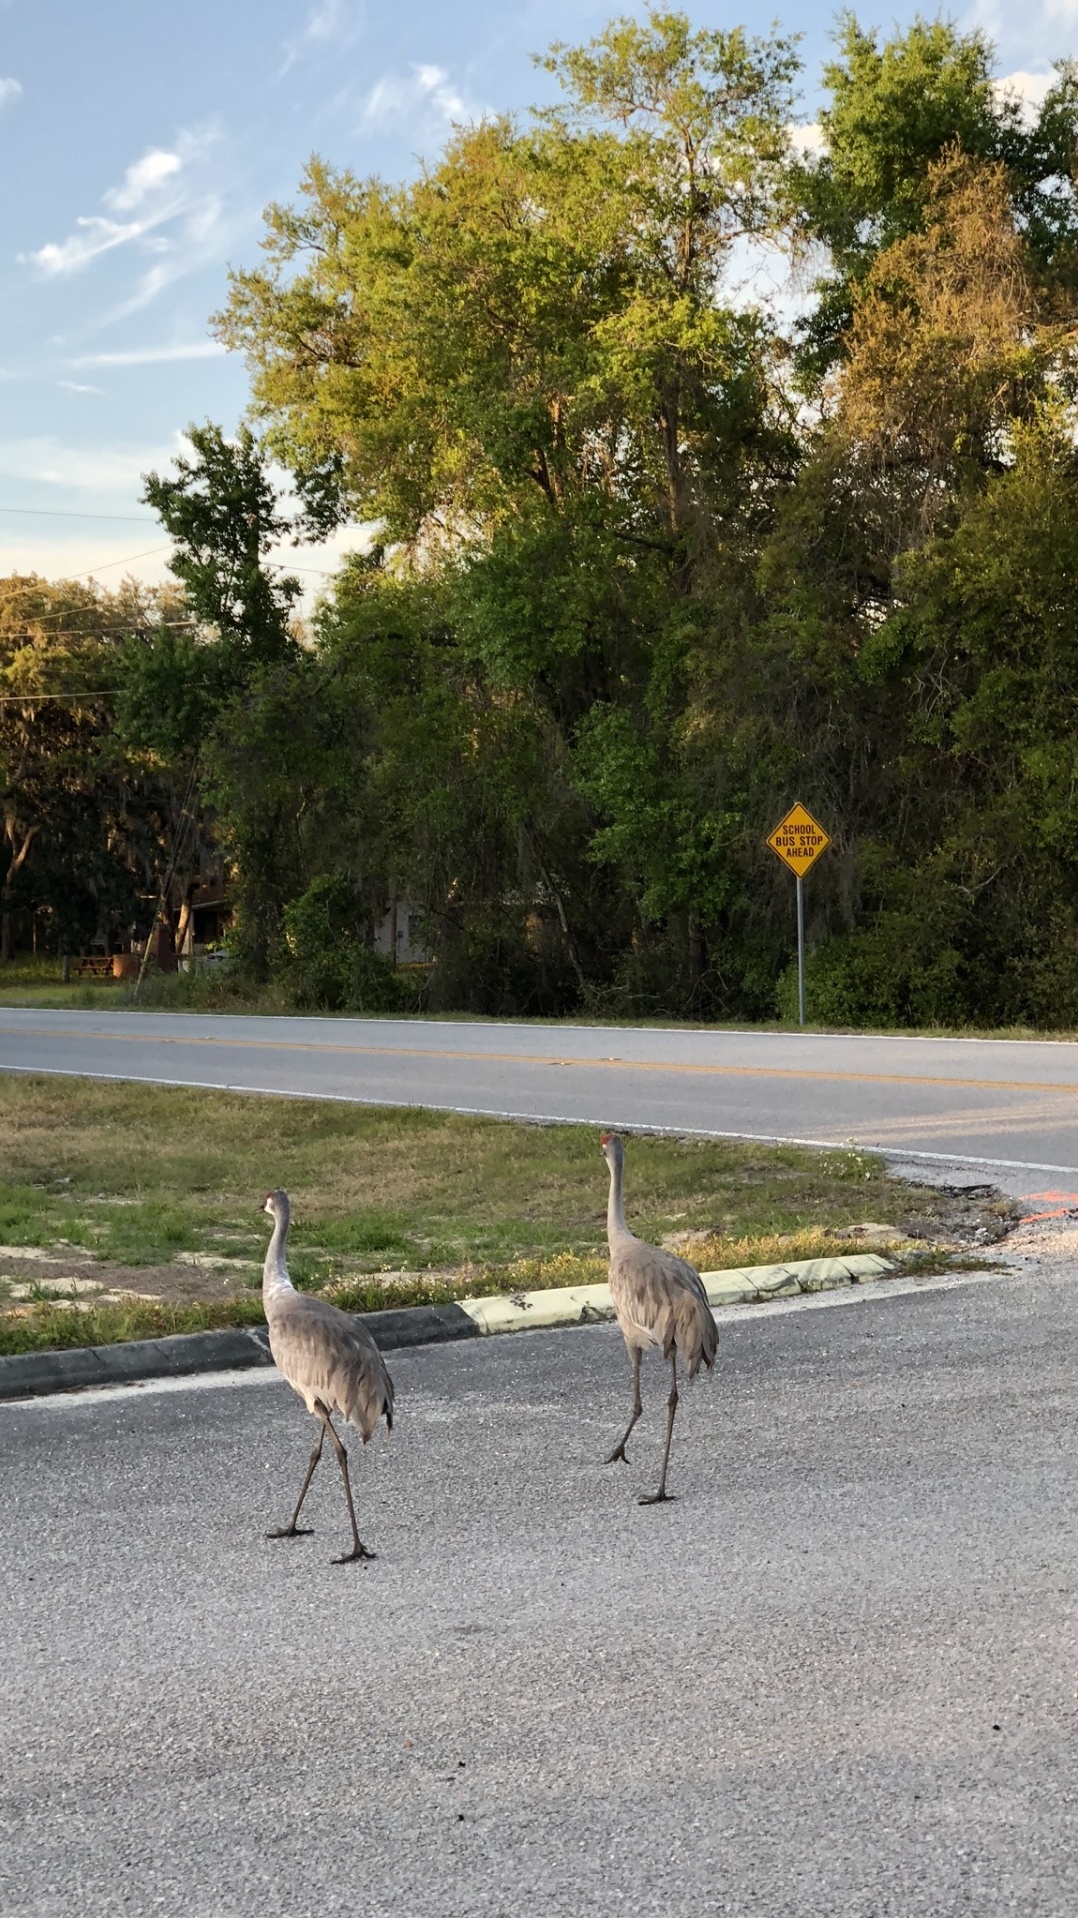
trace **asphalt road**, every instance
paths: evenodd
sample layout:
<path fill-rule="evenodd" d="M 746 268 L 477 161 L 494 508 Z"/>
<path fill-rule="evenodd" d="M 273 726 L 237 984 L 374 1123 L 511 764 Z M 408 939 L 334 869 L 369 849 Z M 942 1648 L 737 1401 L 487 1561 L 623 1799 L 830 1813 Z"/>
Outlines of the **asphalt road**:
<path fill-rule="evenodd" d="M 629 1371 L 613 1328 L 533 1335 L 395 1354 L 400 1427 L 358 1460 L 360 1526 L 380 1554 L 374 1564 L 329 1565 L 348 1538 L 340 1486 L 325 1463 L 312 1491 L 314 1538 L 267 1543 L 262 1530 L 287 1516 L 309 1449 L 311 1421 L 277 1377 L 0 1407 L 4 1484 L 0 1661 L 0 1906 L 7 1917 L 322 1918 L 535 1918 L 659 1918 L 933 1918 L 1063 1914 L 1078 1909 L 1078 1387 L 1078 1281 L 1060 1275 L 982 1280 L 810 1309 L 724 1314 L 716 1375 L 685 1396 L 666 1508 L 635 1504 L 657 1473 L 664 1387 L 659 1367 L 645 1366 L 646 1418 L 628 1468 L 599 1465 L 627 1410 Z"/>
<path fill-rule="evenodd" d="M 1078 1182 L 1078 1044 L 1034 1040 L 1014 1042 L 461 1022 L 56 1012 L 3 1008 L 0 1012 L 0 1068 L 112 1076 L 393 1104 L 417 1104 L 528 1117 L 834 1143 L 853 1140 L 905 1159 L 995 1166 L 995 1182 L 1024 1195 L 1041 1191 L 1075 1201 Z"/>

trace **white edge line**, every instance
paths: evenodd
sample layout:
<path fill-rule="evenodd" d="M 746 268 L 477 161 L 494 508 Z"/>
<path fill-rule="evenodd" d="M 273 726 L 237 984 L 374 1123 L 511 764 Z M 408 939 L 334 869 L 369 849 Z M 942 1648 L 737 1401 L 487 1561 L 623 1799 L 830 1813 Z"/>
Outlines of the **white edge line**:
<path fill-rule="evenodd" d="M 57 1391 L 0 1401 L 0 1411 L 64 1406 L 69 1408 L 137 1395 L 161 1394 L 252 1385 L 285 1384 L 282 1376 L 274 1366 L 215 1371 L 181 1376 L 133 1380 L 87 1388 L 62 1388 Z"/>
<path fill-rule="evenodd" d="M 381 1097 L 290 1089 L 160 1076 L 78 1071 L 66 1068 L 12 1065 L 0 1061 L 0 1072 L 30 1076 L 58 1076 L 216 1091 L 237 1094 L 408 1110 L 426 1110 L 529 1124 L 611 1128 L 636 1136 L 679 1137 L 792 1146 L 820 1151 L 858 1151 L 893 1160 L 1065 1174 L 1078 1177 L 1078 1167 L 1062 1165 L 914 1150 L 902 1146 L 864 1142 L 850 1138 L 841 1141 L 734 1131 L 708 1130 L 686 1126 L 667 1126 L 601 1117 L 572 1117 Z"/>

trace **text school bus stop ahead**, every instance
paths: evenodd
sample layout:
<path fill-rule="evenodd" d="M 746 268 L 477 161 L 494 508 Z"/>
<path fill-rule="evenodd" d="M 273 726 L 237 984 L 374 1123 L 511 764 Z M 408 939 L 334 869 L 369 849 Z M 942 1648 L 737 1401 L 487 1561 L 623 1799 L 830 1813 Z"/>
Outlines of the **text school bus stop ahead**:
<path fill-rule="evenodd" d="M 830 843 L 830 837 L 802 804 L 796 803 L 768 837 L 767 844 L 771 849 L 795 875 L 797 903 L 799 1025 L 806 1024 L 805 998 L 803 878 Z"/>

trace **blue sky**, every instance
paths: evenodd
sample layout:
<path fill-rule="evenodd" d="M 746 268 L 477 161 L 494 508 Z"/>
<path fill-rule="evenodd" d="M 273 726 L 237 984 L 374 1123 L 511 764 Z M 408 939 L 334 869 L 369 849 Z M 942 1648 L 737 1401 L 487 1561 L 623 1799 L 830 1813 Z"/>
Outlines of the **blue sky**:
<path fill-rule="evenodd" d="M 243 362 L 217 352 L 206 319 L 225 299 L 227 267 L 255 261 L 264 204 L 291 197 L 310 152 L 360 172 L 402 177 L 437 152 L 450 125 L 493 109 L 524 110 L 552 85 L 529 61 L 553 39 L 586 40 L 613 13 L 643 9 L 573 0 L 518 5 L 400 0 L 388 7 L 355 0 L 184 0 L 177 6 L 150 6 L 143 0 L 0 0 L 0 160 L 6 185 L 0 223 L 0 572 L 36 570 L 53 577 L 90 573 L 113 585 L 128 571 L 147 579 L 162 577 L 161 530 L 138 502 L 141 472 L 167 463 L 187 422 L 213 417 L 231 428 L 245 410 L 247 391 Z M 1032 93 L 1054 58 L 1077 50 L 1078 0 L 1032 0 L 1020 7 L 978 0 L 959 22 L 984 27 L 998 43 L 1000 75 L 1020 74 Z M 836 8 L 813 0 L 781 15 L 782 28 L 803 34 L 805 120 L 811 120 Z M 686 9 L 697 23 L 768 31 L 773 12 L 700 0 Z M 855 9 L 865 24 L 908 23 L 918 8 L 900 4 L 884 11 Z M 333 554 L 315 550 L 297 554 L 312 590 Z"/>

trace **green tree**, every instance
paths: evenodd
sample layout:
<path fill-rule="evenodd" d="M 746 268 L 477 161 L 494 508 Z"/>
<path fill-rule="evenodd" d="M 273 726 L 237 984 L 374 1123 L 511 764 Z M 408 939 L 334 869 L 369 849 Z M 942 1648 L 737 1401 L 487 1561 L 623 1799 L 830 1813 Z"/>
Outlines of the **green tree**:
<path fill-rule="evenodd" d="M 246 425 L 230 441 L 215 423 L 188 427 L 186 436 L 196 457 L 177 456 L 172 476 L 145 475 L 143 500 L 155 511 L 175 544 L 168 568 L 181 584 L 191 614 L 218 637 L 218 659 L 228 681 L 241 685 L 254 669 L 287 660 L 295 646 L 290 626 L 291 610 L 301 591 L 300 582 L 292 576 L 276 577 L 267 563 L 270 550 L 293 530 L 267 471 L 265 455 Z"/>
<path fill-rule="evenodd" d="M 246 963 L 256 974 L 265 975 L 279 931 L 282 907 L 295 888 L 294 814 L 303 796 L 290 713 L 302 675 L 300 652 L 293 627 L 293 608 L 301 590 L 298 579 L 274 572 L 268 555 L 293 528 L 268 471 L 265 453 L 246 426 L 230 441 L 218 425 L 188 428 L 193 457 L 180 456 L 170 476 L 146 475 L 144 496 L 176 543 L 169 567 L 180 583 L 195 626 L 189 633 L 151 632 L 126 649 L 120 723 L 129 747 L 156 753 L 213 817 L 213 832 L 233 875 L 235 938 Z"/>
<path fill-rule="evenodd" d="M 603 714 L 620 715 L 657 777 L 675 778 L 684 653 L 694 629 L 684 603 L 742 578 L 776 483 L 794 459 L 792 419 L 769 326 L 733 300 L 727 281 L 738 242 L 780 233 L 794 58 L 789 42 L 692 30 L 682 15 L 654 11 L 644 25 L 618 21 L 584 49 L 555 48 L 548 64 L 564 85 L 565 101 L 521 130 L 504 120 L 455 134 L 440 162 L 411 187 L 394 189 L 311 165 L 299 209 L 270 209 L 264 268 L 236 275 L 221 336 L 246 351 L 268 444 L 298 474 L 336 472 L 344 510 L 378 524 L 394 555 L 378 603 L 414 580 L 438 579 L 449 641 L 423 652 L 428 719 L 431 813 L 453 787 L 438 740 L 486 739 L 485 763 L 507 764 L 497 740 L 510 739 L 521 778 L 486 782 L 502 793 L 506 828 L 485 817 L 481 881 L 462 889 L 459 872 L 478 873 L 471 801 L 463 801 L 456 853 L 439 833 L 440 887 L 424 885 L 431 918 L 460 923 L 502 925 L 509 896 L 518 899 L 516 942 L 534 901 L 549 901 L 572 982 L 609 975 L 624 944 L 653 937 L 664 914 L 696 973 L 706 964 L 703 930 L 718 881 L 693 909 L 691 876 L 716 837 L 690 785 L 654 825 L 652 861 L 683 833 L 682 889 L 625 885 L 604 811 L 617 787 L 599 763 L 614 734 Z"/>
<path fill-rule="evenodd" d="M 793 937 L 789 885 L 762 839 L 795 795 L 819 812 L 835 839 L 809 890 L 819 1006 L 842 1018 L 1046 1017 L 1053 993 L 1064 1003 L 1078 948 L 1067 913 L 1068 727 L 1049 711 L 1069 666 L 1051 623 L 1069 594 L 1070 540 L 1046 544 L 1070 512 L 1075 272 L 1075 70 L 1065 63 L 1038 114 L 1000 96 L 986 39 L 923 20 L 886 40 L 844 20 L 817 162 L 793 165 L 786 144 L 796 63 L 788 41 L 696 31 L 681 14 L 654 11 L 548 55 L 561 103 L 530 118 L 459 130 L 420 179 L 399 187 L 310 164 L 297 207 L 270 209 L 262 266 L 236 275 L 220 336 L 248 355 L 263 445 L 293 473 L 309 524 L 363 520 L 380 544 L 345 568 L 313 621 L 311 649 L 259 665 L 213 728 L 217 804 L 261 921 L 261 963 L 290 965 L 325 937 L 335 993 L 385 904 L 406 892 L 437 951 L 432 1001 L 499 1011 L 614 1005 L 625 1011 L 774 1013 Z M 734 294 L 738 248 L 796 238 L 826 249 L 829 267 L 795 360 L 770 318 Z M 794 371 L 818 403 L 800 409 Z M 179 646 L 161 670 L 183 677 Z"/>
<path fill-rule="evenodd" d="M 993 43 L 979 30 L 963 33 L 947 20 L 920 20 L 885 41 L 846 12 L 837 30 L 838 57 L 823 70 L 830 101 L 820 114 L 824 151 L 796 171 L 808 236 L 829 252 L 833 271 L 817 283 L 817 305 L 802 329 L 800 362 L 803 377 L 813 386 L 842 354 L 861 286 L 878 256 L 924 227 L 933 171 L 950 151 L 1004 167 L 1016 222 L 1042 275 L 1064 288 L 1073 287 L 1078 260 L 1078 208 L 1074 188 L 1078 135 L 1078 68 L 1070 61 L 1059 62 L 1056 81 L 1032 118 L 1026 115 L 1021 100 L 995 83 Z"/>
<path fill-rule="evenodd" d="M 860 1021 L 1070 1024 L 1078 1017 L 1078 840 L 1075 684 L 1078 660 L 1071 613 L 1078 574 L 1078 471 L 1069 434 L 1039 424 L 1019 436 L 1016 461 L 970 500 L 955 530 L 906 557 L 897 567 L 897 604 L 864 645 L 856 667 L 869 695 L 885 700 L 891 723 L 877 816 L 867 823 L 858 853 L 860 894 L 855 926 L 823 948 L 818 986 L 822 1015 Z"/>
<path fill-rule="evenodd" d="M 3 840 L 0 849 L 0 957 L 6 960 L 35 921 L 51 945 L 70 952 L 96 939 L 104 944 L 138 930 L 144 915 L 143 894 L 153 890 L 167 832 L 162 813 L 168 798 L 155 774 L 146 778 L 113 733 L 125 646 L 135 631 L 167 634 L 185 614 L 176 594 L 144 591 L 128 581 L 116 594 L 77 582 L 51 583 L 31 575 L 0 580 L 0 796 L 3 810 Z"/>

